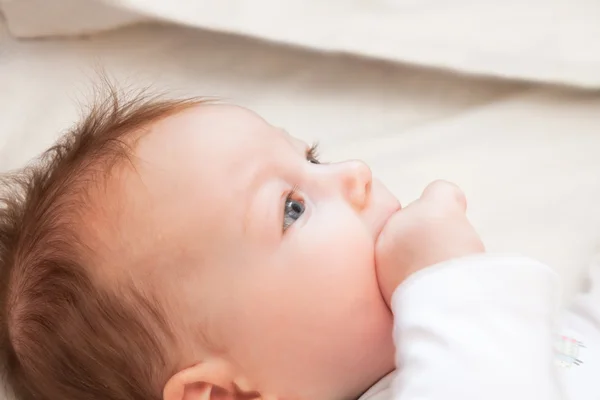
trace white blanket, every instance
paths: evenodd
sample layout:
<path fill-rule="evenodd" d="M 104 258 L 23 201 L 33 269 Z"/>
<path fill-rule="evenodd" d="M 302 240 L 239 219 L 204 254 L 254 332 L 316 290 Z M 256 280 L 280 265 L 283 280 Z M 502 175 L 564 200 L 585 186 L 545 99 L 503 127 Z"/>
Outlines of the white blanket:
<path fill-rule="evenodd" d="M 590 87 L 600 87 L 600 2 L 594 0 L 340 0 L 103 0 L 0 0 L 0 9 L 4 11 L 13 34 L 24 37 L 88 33 L 149 19 L 166 21 L 196 27 L 241 34 L 326 51 L 344 52 L 395 61 L 481 74 Z"/>
<path fill-rule="evenodd" d="M 516 252 L 538 258 L 556 268 L 562 275 L 568 295 L 574 289 L 600 238 L 600 94 L 555 88 L 487 80 L 399 66 L 345 56 L 310 53 L 236 37 L 169 26 L 138 26 L 89 38 L 19 42 L 8 37 L 0 21 L 0 171 L 19 166 L 50 145 L 55 138 L 78 118 L 78 101 L 89 99 L 95 68 L 100 65 L 119 80 L 136 86 L 148 84 L 178 94 L 215 95 L 251 108 L 304 140 L 321 140 L 323 159 L 332 161 L 353 157 L 365 159 L 404 203 L 414 199 L 429 181 L 440 178 L 452 180 L 463 187 L 469 200 L 469 214 L 491 251 Z"/>

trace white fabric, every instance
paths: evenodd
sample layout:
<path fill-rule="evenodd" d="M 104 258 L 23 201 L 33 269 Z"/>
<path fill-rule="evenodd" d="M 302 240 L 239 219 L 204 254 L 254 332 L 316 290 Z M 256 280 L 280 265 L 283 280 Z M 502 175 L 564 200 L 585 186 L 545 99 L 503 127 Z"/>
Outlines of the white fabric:
<path fill-rule="evenodd" d="M 600 383 L 597 378 L 600 370 L 600 258 L 591 266 L 587 287 L 583 293 L 579 294 L 574 302 L 565 313 L 562 319 L 560 337 L 556 344 L 559 352 L 559 364 L 565 384 L 565 388 L 569 399 L 580 400 L 597 400 L 600 396 Z"/>
<path fill-rule="evenodd" d="M 539 259 L 557 270 L 569 296 L 576 287 L 589 260 L 596 251 L 600 230 L 600 156 L 600 94 L 487 80 L 399 66 L 336 55 L 311 53 L 198 30 L 164 26 L 137 26 L 88 38 L 67 40 L 17 41 L 9 37 L 0 19 L 0 171 L 20 166 L 51 144 L 58 134 L 78 120 L 79 104 L 91 99 L 90 83 L 95 79 L 94 69 L 100 65 L 126 85 L 137 86 L 151 84 L 170 93 L 217 96 L 247 106 L 305 141 L 320 140 L 322 156 L 326 161 L 361 157 L 404 203 L 415 199 L 427 183 L 438 178 L 449 179 L 463 187 L 469 200 L 469 215 L 491 252 L 517 252 Z"/>
<path fill-rule="evenodd" d="M 600 3 L 596 0 L 490 0 L 484 1 L 462 0 L 233 0 L 104 0 L 104 6 L 97 0 L 1 0 L 0 5 L 14 34 L 24 37 L 88 33 L 150 18 L 192 26 L 239 34 L 326 51 L 338 51 L 401 62 L 452 69 L 472 73 L 593 87 L 600 87 L 600 48 L 597 44 L 600 34 Z"/>
<path fill-rule="evenodd" d="M 397 289 L 392 299 L 395 322 L 396 363 L 400 370 L 392 385 L 393 399 L 400 400 L 424 399 L 499 400 L 537 399 L 554 400 L 563 398 L 554 366 L 553 350 L 555 321 L 558 309 L 559 288 L 555 273 L 551 269 L 536 261 L 519 257 L 483 255 L 449 261 L 416 273 Z"/>
<path fill-rule="evenodd" d="M 487 254 L 448 261 L 416 273 L 398 287 L 392 298 L 394 317 L 397 371 L 384 378 L 362 396 L 360 400 L 401 400 L 424 399 L 498 400 L 563 399 L 562 390 L 554 364 L 553 350 L 555 321 L 558 309 L 558 281 L 554 272 L 543 264 L 523 257 L 491 255 Z"/>
<path fill-rule="evenodd" d="M 459 399 L 463 400 L 548 399 L 596 400 L 600 397 L 598 374 L 600 366 L 600 263 L 592 267 L 592 285 L 565 313 L 559 329 L 557 324 L 558 282 L 552 270 L 539 263 L 522 257 L 496 256 L 488 254 L 449 261 L 419 272 L 400 285 L 392 298 L 394 315 L 397 370 L 385 377 L 364 394 L 360 400 Z"/>
<path fill-rule="evenodd" d="M 114 7 L 92 0 L 0 0 L 0 11 L 2 12 L 11 31 L 15 36 L 25 38 L 31 37 L 84 35 L 108 30 L 135 23 L 141 22 L 145 19 L 137 13 L 128 11 L 119 7 Z"/>
<path fill-rule="evenodd" d="M 563 398 L 553 366 L 554 362 L 553 349 L 555 325 L 559 301 L 559 285 L 554 271 L 539 262 L 519 257 L 480 255 L 446 262 L 421 271 L 408 278 L 395 292 L 391 300 L 395 323 L 396 365 L 401 369 L 392 386 L 395 398 L 400 399 L 523 400 L 539 399 L 552 400 Z"/>

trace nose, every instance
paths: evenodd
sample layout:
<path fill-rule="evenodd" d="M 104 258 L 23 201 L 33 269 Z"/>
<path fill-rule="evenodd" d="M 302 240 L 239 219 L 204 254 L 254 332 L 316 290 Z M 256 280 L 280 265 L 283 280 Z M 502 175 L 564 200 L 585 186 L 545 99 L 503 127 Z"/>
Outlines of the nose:
<path fill-rule="evenodd" d="M 372 173 L 368 165 L 361 161 L 355 160 L 342 162 L 337 164 L 337 177 L 341 187 L 343 194 L 349 203 L 355 208 L 360 210 L 366 206 L 370 194 L 372 181 Z"/>

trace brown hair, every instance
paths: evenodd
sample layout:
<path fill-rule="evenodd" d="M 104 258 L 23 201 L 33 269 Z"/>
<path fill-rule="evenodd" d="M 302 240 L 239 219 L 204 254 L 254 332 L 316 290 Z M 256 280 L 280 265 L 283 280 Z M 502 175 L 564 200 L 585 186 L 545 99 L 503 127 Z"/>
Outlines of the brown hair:
<path fill-rule="evenodd" d="M 150 123 L 200 102 L 194 99 L 167 101 L 142 95 L 122 100 L 123 95 L 111 88 L 108 95 L 89 110 L 88 116 L 35 162 L 23 170 L 2 176 L 0 198 L 0 346 L 8 382 L 19 399 L 52 399 L 145 400 L 162 399 L 162 387 L 173 371 L 166 350 L 173 339 L 173 334 L 157 301 L 133 288 L 108 289 L 92 278 L 93 262 L 89 260 L 95 249 L 83 240 L 80 229 L 86 218 L 81 215 L 92 207 L 88 200 L 90 185 L 110 178 L 111 172 L 120 161 L 131 161 L 131 133 L 143 130 Z"/>

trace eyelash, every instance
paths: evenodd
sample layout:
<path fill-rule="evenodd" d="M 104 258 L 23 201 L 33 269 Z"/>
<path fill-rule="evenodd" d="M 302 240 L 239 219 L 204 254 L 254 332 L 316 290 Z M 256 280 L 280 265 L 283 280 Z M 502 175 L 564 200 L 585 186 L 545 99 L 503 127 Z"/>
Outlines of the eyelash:
<path fill-rule="evenodd" d="M 319 146 L 318 142 L 314 142 L 308 149 L 306 152 L 306 161 L 312 162 L 316 164 L 320 164 L 319 157 Z M 298 195 L 299 188 L 298 185 L 295 185 L 286 196 L 284 204 L 286 204 L 291 200 L 295 199 L 302 202 L 304 201 L 296 199 Z M 284 233 L 285 231 L 288 229 L 284 229 Z"/>
<path fill-rule="evenodd" d="M 298 192 L 299 188 L 298 185 L 295 185 L 286 196 L 286 200 L 285 198 L 286 203 L 291 200 L 296 199 L 297 195 L 298 197 Z"/>
<path fill-rule="evenodd" d="M 306 153 L 306 157 L 307 161 L 312 162 L 316 164 L 320 164 L 319 157 L 319 146 L 318 142 L 314 142 L 307 151 Z"/>
<path fill-rule="evenodd" d="M 290 200 L 294 200 L 295 199 L 298 201 L 304 202 L 301 200 L 297 200 L 298 193 L 299 187 L 298 189 L 298 185 L 295 185 L 289 192 L 285 197 L 284 208 Z M 285 233 L 289 227 L 284 227 L 283 229 L 283 233 Z"/>

